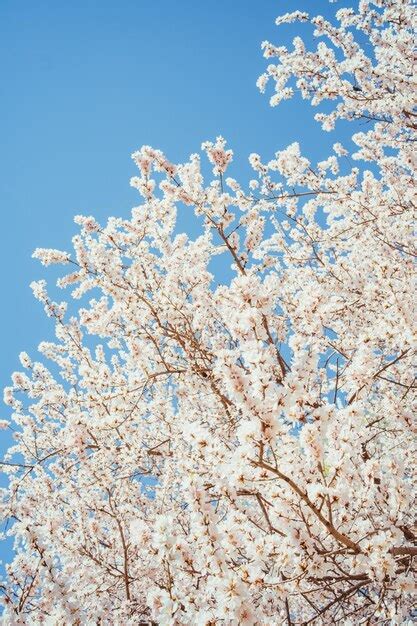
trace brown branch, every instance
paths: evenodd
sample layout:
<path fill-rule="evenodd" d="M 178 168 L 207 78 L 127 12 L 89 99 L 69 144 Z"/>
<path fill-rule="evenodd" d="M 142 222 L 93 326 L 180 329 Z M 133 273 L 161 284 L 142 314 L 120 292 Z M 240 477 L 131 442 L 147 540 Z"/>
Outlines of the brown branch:
<path fill-rule="evenodd" d="M 394 360 L 387 363 L 372 376 L 372 380 L 373 379 L 377 377 L 384 371 L 395 364 L 403 358 L 410 350 L 410 348 L 409 348 L 405 350 L 397 357 Z M 365 386 L 365 384 L 358 389 L 354 393 L 348 401 L 348 405 L 350 405 L 356 398 L 359 393 Z"/>
<path fill-rule="evenodd" d="M 309 621 L 305 622 L 303 626 L 307 626 L 307 625 L 312 623 L 322 615 L 325 613 L 333 606 L 337 603 L 345 599 L 354 593 L 358 590 L 363 586 L 371 582 L 369 579 L 366 579 L 361 582 L 351 587 L 337 597 L 326 605 L 322 610 L 311 619 Z"/>
<path fill-rule="evenodd" d="M 389 552 L 394 556 L 408 556 L 412 557 L 417 556 L 417 546 L 403 546 L 399 547 L 393 547 Z"/>
<path fill-rule="evenodd" d="M 291 487 L 292 490 L 296 493 L 315 515 L 333 537 L 340 543 L 351 549 L 355 553 L 357 554 L 361 552 L 359 545 L 337 530 L 329 520 L 325 518 L 318 508 L 313 504 L 305 492 L 301 489 L 298 486 L 293 480 L 285 475 L 277 469 L 263 462 L 252 460 L 253 464 L 273 473 Z"/>

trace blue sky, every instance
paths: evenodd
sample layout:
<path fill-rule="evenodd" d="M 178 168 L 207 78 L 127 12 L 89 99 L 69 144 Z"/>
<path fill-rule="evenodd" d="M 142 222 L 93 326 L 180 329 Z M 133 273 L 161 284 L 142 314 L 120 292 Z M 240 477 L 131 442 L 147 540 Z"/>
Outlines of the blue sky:
<path fill-rule="evenodd" d="M 279 29 L 273 23 L 278 14 L 298 8 L 328 14 L 335 10 L 326 0 L 135 0 L 0 0 L 0 40 L 2 149 L 0 153 L 0 195 L 1 227 L 0 268 L 2 285 L 0 387 L 9 384 L 11 372 L 19 368 L 18 355 L 23 349 L 35 358 L 37 343 L 52 336 L 53 325 L 44 315 L 41 305 L 33 299 L 28 283 L 36 279 L 55 275 L 30 258 L 34 247 L 71 248 L 70 241 L 76 229 L 72 219 L 76 213 L 91 214 L 102 222 L 112 215 L 127 217 L 139 198 L 129 184 L 129 178 L 136 173 L 130 154 L 144 143 L 162 149 L 172 161 L 180 161 L 199 149 L 202 141 L 224 135 L 236 153 L 232 176 L 244 181 L 248 173 L 247 156 L 255 151 L 267 158 L 296 139 L 312 159 L 325 157 L 336 138 L 333 134 L 324 136 L 307 104 L 294 99 L 273 110 L 254 84 L 266 66 L 260 47 L 262 41 L 286 42 L 299 33 L 299 24 Z M 7 436 L 1 430 L 0 453 L 8 444 Z M 0 408 L 0 418 L 7 416 L 7 408 Z"/>

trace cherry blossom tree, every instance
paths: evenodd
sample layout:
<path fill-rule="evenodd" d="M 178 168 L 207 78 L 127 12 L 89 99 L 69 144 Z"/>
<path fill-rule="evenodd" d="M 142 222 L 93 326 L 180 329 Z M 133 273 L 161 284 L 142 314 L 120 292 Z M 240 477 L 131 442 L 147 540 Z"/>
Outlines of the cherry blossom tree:
<path fill-rule="evenodd" d="M 21 353 L 22 372 L 13 373 L 13 386 L 5 390 L 5 401 L 13 410 L 13 419 L 0 424 L 13 430 L 14 443 L 3 463 L 10 485 L 2 491 L 2 514 L 7 521 L 5 535 L 14 537 L 15 554 L 1 585 L 4 624 L 185 624 L 190 625 L 401 624 L 412 618 L 412 561 L 417 552 L 413 505 L 413 374 L 412 210 L 415 191 L 413 40 L 415 13 L 411 0 L 361 0 L 356 8 L 336 11 L 334 23 L 298 11 L 278 18 L 277 23 L 310 22 L 318 44 L 313 51 L 297 36 L 291 49 L 264 42 L 264 53 L 270 64 L 257 83 L 262 92 L 275 82 L 272 106 L 298 92 L 314 106 L 326 101 L 326 110 L 315 115 L 325 131 L 333 130 L 339 120 L 350 120 L 355 130 L 348 148 L 337 143 L 327 160 L 311 164 L 295 142 L 266 162 L 252 153 L 253 178 L 244 187 L 226 174 L 233 156 L 222 137 L 201 147 L 214 172 L 208 181 L 197 153 L 184 164 L 173 165 L 161 151 L 145 146 L 132 155 L 140 173 L 130 181 L 142 198 L 129 219 L 111 218 L 104 227 L 90 217 L 76 216 L 81 231 L 73 240 L 73 253 L 38 248 L 33 255 L 45 265 L 61 263 L 70 270 L 57 283 L 79 301 L 79 307 L 52 300 L 42 279 L 31 286 L 56 326 L 56 341 L 40 343 L 43 364 Z M 176 230 L 177 211 L 195 213 L 202 229 L 194 240 Z M 219 286 L 213 278 L 212 261 L 217 255 L 231 268 L 231 280 Z"/>

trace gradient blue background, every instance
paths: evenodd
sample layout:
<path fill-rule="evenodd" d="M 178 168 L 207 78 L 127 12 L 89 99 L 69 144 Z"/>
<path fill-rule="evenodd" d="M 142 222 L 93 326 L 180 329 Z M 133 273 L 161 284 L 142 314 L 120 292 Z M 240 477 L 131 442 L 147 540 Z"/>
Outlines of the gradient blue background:
<path fill-rule="evenodd" d="M 35 358 L 37 343 L 52 336 L 54 327 L 32 295 L 29 284 L 32 280 L 55 275 L 30 258 L 35 246 L 71 249 L 70 239 L 77 229 L 72 220 L 74 213 L 93 214 L 100 222 L 112 215 L 127 217 L 138 200 L 137 192 L 129 187 L 129 178 L 136 173 L 130 154 L 144 143 L 163 149 L 172 161 L 180 161 L 200 149 L 201 142 L 224 134 L 236 155 L 231 175 L 245 182 L 249 173 L 247 158 L 250 152 L 259 152 L 265 160 L 294 140 L 300 141 L 303 151 L 314 160 L 327 156 L 336 136 L 324 135 L 313 119 L 314 110 L 297 98 L 274 109 L 269 107 L 269 97 L 260 95 L 254 83 L 267 64 L 259 46 L 265 38 L 277 43 L 290 41 L 302 29 L 297 23 L 278 30 L 273 21 L 278 14 L 298 8 L 328 15 L 343 4 L 331 5 L 325 0 L 111 0 L 0 0 L 1 130 L 0 179 L 1 238 L 0 259 L 2 303 L 0 309 L 0 388 L 10 383 L 10 372 L 19 368 L 18 353 L 24 349 Z M 8 433 L 0 430 L 0 454 L 9 444 Z M 0 555 L 6 561 L 11 552 L 2 545 Z M 0 407 L 0 419 L 8 415 L 7 407 Z"/>

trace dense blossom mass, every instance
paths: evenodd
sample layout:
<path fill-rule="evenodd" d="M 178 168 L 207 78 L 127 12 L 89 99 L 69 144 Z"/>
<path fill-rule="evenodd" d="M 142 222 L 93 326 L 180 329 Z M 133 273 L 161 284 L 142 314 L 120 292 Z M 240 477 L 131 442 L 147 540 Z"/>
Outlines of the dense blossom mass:
<path fill-rule="evenodd" d="M 315 105 L 326 102 L 325 111 L 315 115 L 325 130 L 332 130 L 339 120 L 351 120 L 354 132 L 347 148 L 336 141 L 332 155 L 318 163 L 309 162 L 295 142 L 268 161 L 253 153 L 250 158 L 254 178 L 244 187 L 227 175 L 233 156 L 222 137 L 201 147 L 214 173 L 209 182 L 198 154 L 176 166 L 160 151 L 146 145 L 132 155 L 139 171 L 131 182 L 143 198 L 130 219 L 111 218 L 104 227 L 90 217 L 76 216 L 81 231 L 73 240 L 74 253 L 38 248 L 34 254 L 44 265 L 63 263 L 71 270 L 57 282 L 81 302 L 76 313 L 49 297 L 44 280 L 32 283 L 34 293 L 56 325 L 56 341 L 40 343 L 44 364 L 21 353 L 23 372 L 13 373 L 13 386 L 5 390 L 5 400 L 13 409 L 13 422 L 0 421 L 1 428 L 13 428 L 15 443 L 4 460 L 10 486 L 2 491 L 2 515 L 7 519 L 6 534 L 15 538 L 15 555 L 1 586 L 4 624 L 91 624 L 126 625 L 153 622 L 163 625 L 400 624 L 412 619 L 413 559 L 417 552 L 413 504 L 413 421 L 412 417 L 413 265 L 412 211 L 414 196 L 416 114 L 414 109 L 413 42 L 415 11 L 410 0 L 361 0 L 355 9 L 336 9 L 334 23 L 297 11 L 279 18 L 276 23 L 311 22 L 318 45 L 313 51 L 297 36 L 291 49 L 266 42 L 263 46 L 269 65 L 257 83 L 262 91 L 274 82 L 273 105 L 298 93 Z M 194 213 L 202 229 L 195 240 L 176 230 L 177 212 Z M 222 285 L 213 276 L 213 258 L 231 268 L 232 278 Z"/>

